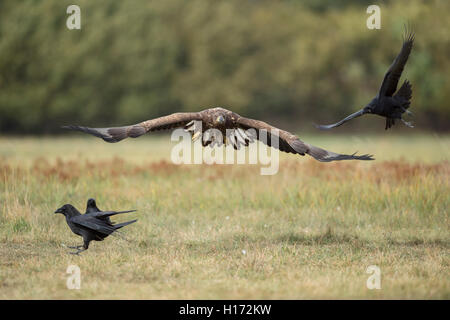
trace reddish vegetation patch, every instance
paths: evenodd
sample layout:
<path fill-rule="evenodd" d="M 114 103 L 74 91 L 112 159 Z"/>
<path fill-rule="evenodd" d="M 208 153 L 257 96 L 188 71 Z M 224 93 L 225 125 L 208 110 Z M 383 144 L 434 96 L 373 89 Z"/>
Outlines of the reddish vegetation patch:
<path fill-rule="evenodd" d="M 160 174 L 168 175 L 185 170 L 187 166 L 181 166 L 173 164 L 165 160 L 157 162 L 153 162 L 142 165 L 137 165 L 128 163 L 121 158 L 116 157 L 110 160 L 93 161 L 85 160 L 76 161 L 74 160 L 63 160 L 57 157 L 56 161 L 49 161 L 49 159 L 42 157 L 37 157 L 29 168 L 19 165 L 14 167 L 0 160 L 0 177 L 7 178 L 19 178 L 25 175 L 30 174 L 37 177 L 44 178 L 56 178 L 63 181 L 67 181 L 79 178 L 83 176 L 114 177 L 128 175 L 136 175 L 144 173 Z"/>
<path fill-rule="evenodd" d="M 32 165 L 29 169 L 22 166 L 12 167 L 0 159 L 0 177 L 16 179 L 26 174 L 42 178 L 56 178 L 62 181 L 68 181 L 85 176 L 110 177 L 137 175 L 148 173 L 155 175 L 173 175 L 187 172 L 209 180 L 227 179 L 229 177 L 240 179 L 254 175 L 259 175 L 260 166 L 256 165 L 176 165 L 165 160 L 140 165 L 128 163 L 121 158 L 116 157 L 110 160 L 93 161 L 85 160 L 78 161 L 72 160 L 63 160 L 59 158 L 52 162 L 46 158 L 40 157 L 34 160 Z M 315 177 L 330 180 L 355 179 L 364 179 L 375 182 L 388 181 L 401 181 L 429 175 L 439 175 L 445 177 L 450 176 L 450 163 L 446 161 L 434 164 L 412 163 L 407 163 L 400 161 L 390 161 L 374 163 L 369 166 L 354 162 L 342 162 L 322 163 L 312 160 L 295 161 L 287 160 L 280 163 L 279 174 L 292 176 L 297 175 L 301 177 Z"/>
<path fill-rule="evenodd" d="M 321 163 L 313 160 L 309 160 L 302 164 L 292 162 L 285 164 L 283 170 L 293 171 L 301 175 L 312 176 L 329 180 L 358 179 L 364 179 L 368 181 L 378 182 L 385 181 L 399 181 L 408 180 L 431 175 L 438 175 L 446 177 L 450 176 L 450 163 L 446 161 L 434 164 L 416 163 L 411 163 L 400 161 L 391 161 L 377 162 L 373 163 L 368 166 L 364 163 L 352 162 L 343 162 Z"/>

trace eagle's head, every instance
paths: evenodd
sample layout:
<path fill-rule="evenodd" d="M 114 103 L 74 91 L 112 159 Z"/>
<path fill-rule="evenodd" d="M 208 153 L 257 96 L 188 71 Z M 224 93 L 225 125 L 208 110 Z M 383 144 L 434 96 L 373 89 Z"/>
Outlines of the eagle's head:
<path fill-rule="evenodd" d="M 214 118 L 214 124 L 217 126 L 224 126 L 226 122 L 226 120 L 224 116 L 220 114 Z"/>

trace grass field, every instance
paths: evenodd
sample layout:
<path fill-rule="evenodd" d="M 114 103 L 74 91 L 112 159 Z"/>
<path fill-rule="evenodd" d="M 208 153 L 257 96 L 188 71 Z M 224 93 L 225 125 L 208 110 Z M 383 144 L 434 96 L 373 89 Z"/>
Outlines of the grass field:
<path fill-rule="evenodd" d="M 261 176 L 257 165 L 175 165 L 170 162 L 170 150 L 174 145 L 167 136 L 146 137 L 109 145 L 98 139 L 76 135 L 72 138 L 0 138 L 0 299 L 70 299 L 74 298 L 169 299 L 311 299 L 450 298 L 450 136 L 420 134 L 397 136 L 391 132 L 376 136 L 302 136 L 303 140 L 333 151 L 373 153 L 377 161 L 320 163 L 306 156 L 282 155 L 278 175 Z M 92 242 L 89 250 L 78 256 L 69 255 L 63 244 L 81 244 L 81 238 L 71 233 L 62 216 L 52 213 L 62 205 L 70 202 L 83 211 L 88 197 L 96 197 L 99 208 L 117 210 L 138 209 L 137 213 L 128 214 L 115 219 L 121 221 L 136 217 L 139 221 L 123 229 L 127 240 L 112 236 L 101 242 Z M 68 290 L 66 269 L 73 263 L 81 268 L 81 290 Z M 366 267 L 377 265 L 381 271 L 381 289 L 368 290 Z"/>

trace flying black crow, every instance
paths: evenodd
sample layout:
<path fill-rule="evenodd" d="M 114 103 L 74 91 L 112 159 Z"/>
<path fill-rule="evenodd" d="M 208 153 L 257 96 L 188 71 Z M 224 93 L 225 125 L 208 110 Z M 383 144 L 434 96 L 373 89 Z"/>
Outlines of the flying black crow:
<path fill-rule="evenodd" d="M 217 107 L 204 110 L 199 112 L 181 113 L 177 113 L 128 126 L 107 128 L 91 128 L 79 126 L 65 126 L 62 128 L 85 132 L 101 138 L 105 141 L 110 143 L 117 142 L 129 137 L 136 138 L 146 133 L 159 130 L 183 127 L 192 135 L 192 140 L 195 140 L 202 136 L 202 145 L 212 147 L 216 144 L 220 145 L 225 144 L 231 144 L 235 149 L 239 149 L 241 145 L 247 146 L 256 140 L 259 140 L 271 147 L 272 135 L 276 140 L 278 137 L 278 149 L 284 152 L 303 155 L 307 154 L 319 161 L 326 162 L 341 160 L 373 160 L 372 155 L 351 155 L 339 154 L 316 147 L 302 141 L 296 136 L 288 132 L 272 126 L 262 121 L 246 118 L 224 108 Z M 221 136 L 210 133 L 215 129 L 221 133 Z"/>
<path fill-rule="evenodd" d="M 109 217 L 114 215 L 137 211 L 135 210 L 121 211 L 117 212 L 115 211 L 93 212 L 82 214 L 73 206 L 70 204 L 66 204 L 55 211 L 55 214 L 60 213 L 64 215 L 67 223 L 71 230 L 76 234 L 83 237 L 83 245 L 76 246 L 68 248 L 77 249 L 77 251 L 69 253 L 73 254 L 78 254 L 83 251 L 88 249 L 90 241 L 94 240 L 97 241 L 101 241 L 108 236 L 116 232 L 121 228 L 137 221 L 137 220 L 128 221 L 123 223 L 113 225 L 104 219 L 105 217 Z"/>
<path fill-rule="evenodd" d="M 398 83 L 413 46 L 414 38 L 414 34 L 405 27 L 405 31 L 402 48 L 400 52 L 386 73 L 379 91 L 376 97 L 366 106 L 362 109 L 348 116 L 342 120 L 334 124 L 328 125 L 317 125 L 317 129 L 328 130 L 339 126 L 357 117 L 367 114 L 375 114 L 386 118 L 385 131 L 394 125 L 396 120 L 401 120 L 407 126 L 412 128 L 413 124 L 404 120 L 402 117 L 403 113 L 412 114 L 407 109 L 409 108 L 412 95 L 411 83 L 407 79 L 396 93 Z"/>

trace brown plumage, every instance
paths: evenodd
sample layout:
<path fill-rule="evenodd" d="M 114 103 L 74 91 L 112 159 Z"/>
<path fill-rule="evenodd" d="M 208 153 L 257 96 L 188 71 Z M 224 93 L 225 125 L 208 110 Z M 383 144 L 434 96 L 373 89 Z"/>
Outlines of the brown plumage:
<path fill-rule="evenodd" d="M 332 152 L 313 146 L 302 141 L 296 136 L 288 132 L 272 126 L 262 121 L 246 118 L 226 109 L 218 107 L 204 110 L 199 112 L 183 113 L 178 113 L 146 121 L 133 125 L 121 127 L 105 128 L 91 128 L 79 126 L 64 126 L 63 128 L 85 132 L 101 138 L 108 142 L 117 142 L 129 137 L 135 138 L 149 132 L 166 129 L 180 128 L 184 127 L 186 131 L 190 132 L 194 141 L 202 135 L 202 145 L 213 147 L 214 145 L 231 144 L 235 149 L 239 149 L 242 145 L 246 146 L 256 140 L 261 141 L 270 147 L 272 144 L 271 136 L 274 135 L 278 140 L 278 150 L 285 152 L 303 155 L 308 154 L 319 161 L 326 162 L 340 160 L 373 160 L 372 156 L 367 154 L 359 156 L 354 154 L 351 155 L 339 154 Z M 209 129 L 215 129 L 221 132 L 221 139 L 217 139 L 217 132 Z"/>

